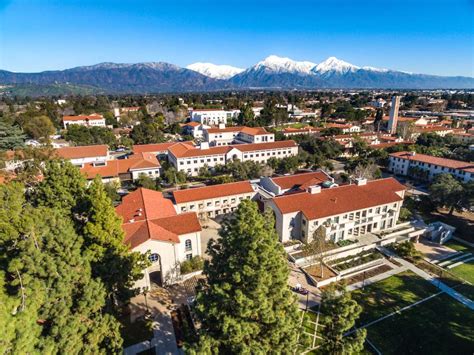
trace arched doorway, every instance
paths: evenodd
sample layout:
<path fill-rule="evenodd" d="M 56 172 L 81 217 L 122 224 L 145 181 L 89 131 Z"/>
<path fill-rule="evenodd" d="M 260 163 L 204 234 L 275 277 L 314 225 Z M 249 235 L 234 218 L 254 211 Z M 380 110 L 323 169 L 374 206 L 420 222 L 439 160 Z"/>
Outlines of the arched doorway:
<path fill-rule="evenodd" d="M 149 278 L 150 282 L 150 288 L 159 287 L 161 287 L 163 283 L 162 268 L 161 263 L 161 259 L 160 255 L 156 253 L 153 253 L 149 255 L 149 259 L 152 264 L 148 269 Z"/>

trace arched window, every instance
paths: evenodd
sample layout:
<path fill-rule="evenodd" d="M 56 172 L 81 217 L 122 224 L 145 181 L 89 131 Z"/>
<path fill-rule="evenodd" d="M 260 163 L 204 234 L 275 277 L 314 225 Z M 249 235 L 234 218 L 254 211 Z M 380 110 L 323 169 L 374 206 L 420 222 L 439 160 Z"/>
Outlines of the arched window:
<path fill-rule="evenodd" d="M 187 251 L 192 250 L 192 243 L 190 239 L 187 239 L 185 242 L 185 250 Z"/>
<path fill-rule="evenodd" d="M 150 262 L 154 263 L 158 261 L 159 261 L 160 257 L 159 254 L 155 253 L 153 253 L 149 255 L 149 258 Z"/>

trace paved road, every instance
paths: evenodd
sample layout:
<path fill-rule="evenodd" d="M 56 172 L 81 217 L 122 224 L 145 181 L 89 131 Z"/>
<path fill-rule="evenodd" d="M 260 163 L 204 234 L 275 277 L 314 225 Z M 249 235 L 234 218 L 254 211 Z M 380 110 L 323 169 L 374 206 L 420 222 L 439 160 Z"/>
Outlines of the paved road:
<path fill-rule="evenodd" d="M 383 252 L 384 254 L 392 257 L 401 264 L 419 276 L 423 278 L 431 283 L 442 291 L 468 307 L 472 310 L 474 310 L 474 301 L 473 301 L 459 293 L 439 280 L 439 279 L 432 276 L 423 270 L 422 270 L 411 263 L 399 257 L 391 251 L 383 247 L 379 247 L 379 250 Z"/>

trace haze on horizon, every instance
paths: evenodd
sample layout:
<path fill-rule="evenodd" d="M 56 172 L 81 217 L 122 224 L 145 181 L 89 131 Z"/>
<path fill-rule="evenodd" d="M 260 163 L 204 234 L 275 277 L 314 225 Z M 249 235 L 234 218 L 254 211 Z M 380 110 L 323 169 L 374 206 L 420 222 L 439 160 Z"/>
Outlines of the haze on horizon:
<path fill-rule="evenodd" d="M 72 0 L 35 2 L 24 0 L 0 0 L 0 69 L 21 72 L 31 72 L 62 69 L 105 62 L 128 63 L 159 61 L 169 62 L 184 67 L 195 62 L 207 62 L 247 68 L 271 54 L 318 63 L 333 55 L 358 66 L 370 66 L 425 74 L 474 76 L 474 0 L 388 0 L 382 3 L 378 1 L 320 0 L 297 0 L 292 2 L 263 0 L 256 3 L 249 0 L 213 1 L 152 1 Z"/>

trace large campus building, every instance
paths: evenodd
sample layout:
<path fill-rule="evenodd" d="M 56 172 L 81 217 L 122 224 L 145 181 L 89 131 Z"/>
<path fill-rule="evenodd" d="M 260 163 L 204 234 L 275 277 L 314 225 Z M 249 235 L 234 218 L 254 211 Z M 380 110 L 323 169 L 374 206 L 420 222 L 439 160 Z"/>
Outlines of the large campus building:
<path fill-rule="evenodd" d="M 232 160 L 249 161 L 253 161 L 259 163 L 265 163 L 271 158 L 283 158 L 298 155 L 298 145 L 292 140 L 286 141 L 281 141 L 265 143 L 244 144 L 210 147 L 206 144 L 203 144 L 199 147 L 194 147 L 184 143 L 175 144 L 169 148 L 168 161 L 179 171 L 183 171 L 192 176 L 198 175 L 199 169 L 203 167 L 213 168 L 217 165 L 224 165 Z"/>
<path fill-rule="evenodd" d="M 325 187 L 321 184 L 315 184 L 307 187 L 300 192 L 278 196 L 266 202 L 266 205 L 274 211 L 277 231 L 281 242 L 286 242 L 293 239 L 305 241 L 311 241 L 316 230 L 321 227 L 325 229 L 326 239 L 336 242 L 343 240 L 354 240 L 367 233 L 380 231 L 394 227 L 397 221 L 404 196 L 405 187 L 392 178 L 368 181 L 362 179 L 355 184 Z"/>
<path fill-rule="evenodd" d="M 191 121 L 199 122 L 199 123 L 212 126 L 216 126 L 220 124 L 226 124 L 230 120 L 237 117 L 241 110 L 234 110 L 212 109 L 194 109 L 190 111 L 190 115 Z"/>
<path fill-rule="evenodd" d="M 436 157 L 428 155 L 404 151 L 390 154 L 389 161 L 388 170 L 397 175 L 409 176 L 423 180 L 432 181 L 436 175 L 443 173 L 447 173 L 451 174 L 459 180 L 465 182 L 474 181 L 474 164 L 456 160 Z"/>

